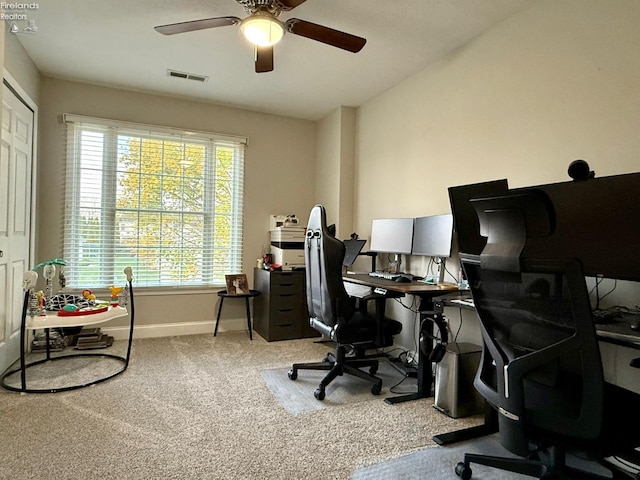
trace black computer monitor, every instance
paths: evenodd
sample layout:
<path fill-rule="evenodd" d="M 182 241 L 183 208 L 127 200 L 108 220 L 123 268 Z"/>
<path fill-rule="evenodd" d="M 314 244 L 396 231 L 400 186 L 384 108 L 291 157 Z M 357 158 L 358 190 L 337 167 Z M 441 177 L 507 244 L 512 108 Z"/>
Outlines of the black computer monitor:
<path fill-rule="evenodd" d="M 640 172 L 592 178 L 581 181 L 573 181 L 527 187 L 521 190 L 538 189 L 547 194 L 553 205 L 555 213 L 555 231 L 547 237 L 528 239 L 524 252 L 529 258 L 577 258 L 581 261 L 585 275 L 636 281 L 640 281 L 640 256 L 637 252 L 640 244 Z M 513 189 L 516 193 L 522 189 Z"/>
<path fill-rule="evenodd" d="M 640 173 L 629 173 L 581 180 L 531 186 L 511 190 L 512 194 L 524 190 L 537 189 L 543 191 L 549 198 L 554 207 L 555 223 L 553 234 L 544 237 L 527 239 L 523 254 L 529 258 L 561 259 L 566 258 L 580 259 L 585 275 L 636 281 L 640 281 L 640 255 L 636 254 L 640 237 Z M 480 235 L 478 220 L 470 199 L 499 196 L 508 190 L 506 179 L 476 184 L 450 187 L 449 193 L 460 252 L 480 255 L 486 244 L 486 238 Z"/>
<path fill-rule="evenodd" d="M 498 180 L 452 187 L 448 189 L 451 208 L 453 216 L 458 248 L 460 252 L 478 255 L 480 255 L 486 244 L 486 237 L 481 236 L 478 218 L 474 209 L 470 202 L 470 199 L 496 196 L 508 191 L 508 183 L 506 179 Z"/>
<path fill-rule="evenodd" d="M 372 224 L 370 250 L 376 252 L 382 252 L 394 254 L 411 254 L 412 250 L 414 218 L 392 218 L 390 219 L 373 219 Z"/>
<path fill-rule="evenodd" d="M 453 214 L 443 214 L 415 218 L 413 236 L 412 255 L 419 255 L 446 258 L 451 256 L 453 233 Z"/>

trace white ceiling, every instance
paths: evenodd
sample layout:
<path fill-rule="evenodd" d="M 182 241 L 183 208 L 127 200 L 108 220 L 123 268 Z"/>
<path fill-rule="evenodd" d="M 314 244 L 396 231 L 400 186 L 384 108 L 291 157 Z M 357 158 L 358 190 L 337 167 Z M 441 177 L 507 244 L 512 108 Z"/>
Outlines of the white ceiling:
<path fill-rule="evenodd" d="M 308 0 L 293 10 L 280 14 L 280 20 L 299 18 L 367 38 L 367 43 L 361 52 L 355 54 L 289 33 L 275 48 L 274 72 L 254 73 L 253 48 L 241 37 L 238 26 L 229 26 L 169 36 L 159 34 L 152 28 L 157 25 L 221 16 L 246 17 L 244 9 L 233 0 L 49 0 L 38 3 L 39 9 L 23 11 L 28 20 L 36 20 L 37 33 L 18 33 L 17 37 L 43 75 L 90 83 L 151 92 L 306 119 L 317 120 L 339 106 L 358 106 L 402 81 L 512 15 L 529 7 L 536 0 Z M 167 69 L 208 76 L 208 81 L 204 83 L 168 77 Z M 28 21 L 15 21 L 21 30 Z"/>

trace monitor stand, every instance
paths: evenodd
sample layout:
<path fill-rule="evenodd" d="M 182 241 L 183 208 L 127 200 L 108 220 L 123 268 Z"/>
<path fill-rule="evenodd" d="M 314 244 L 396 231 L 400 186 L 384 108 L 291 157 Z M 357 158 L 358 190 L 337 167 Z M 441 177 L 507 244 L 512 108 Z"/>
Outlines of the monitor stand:
<path fill-rule="evenodd" d="M 397 254 L 394 255 L 394 259 L 393 261 L 389 263 L 388 272 L 391 274 L 400 274 L 401 272 L 401 255 Z"/>
<path fill-rule="evenodd" d="M 435 277 L 431 275 L 426 276 L 424 280 L 419 280 L 425 283 L 432 285 L 440 285 L 444 284 L 444 280 L 446 271 L 446 258 L 440 257 L 432 257 L 434 260 L 437 259 L 440 261 L 435 260 L 438 267 L 438 271 Z"/>
<path fill-rule="evenodd" d="M 438 279 L 438 284 L 443 284 L 444 282 L 445 275 L 446 269 L 446 258 L 442 257 L 438 257 L 440 258 L 439 266 Z"/>

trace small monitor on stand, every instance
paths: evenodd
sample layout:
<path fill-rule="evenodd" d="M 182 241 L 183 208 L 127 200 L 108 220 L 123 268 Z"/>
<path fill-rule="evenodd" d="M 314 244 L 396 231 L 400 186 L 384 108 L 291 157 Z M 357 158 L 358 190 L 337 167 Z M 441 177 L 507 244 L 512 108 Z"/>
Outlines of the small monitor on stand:
<path fill-rule="evenodd" d="M 372 223 L 371 242 L 370 251 L 377 252 L 387 253 L 395 255 L 395 265 L 399 271 L 400 259 L 400 255 L 405 254 L 411 254 L 413 236 L 414 218 L 393 218 L 391 219 L 374 219 Z"/>
<path fill-rule="evenodd" d="M 449 214 L 435 215 L 416 218 L 414 223 L 412 255 L 416 255 L 429 256 L 438 259 L 439 272 L 437 278 L 437 283 L 443 283 L 445 274 L 446 258 L 451 256 L 453 236 L 453 216 Z"/>

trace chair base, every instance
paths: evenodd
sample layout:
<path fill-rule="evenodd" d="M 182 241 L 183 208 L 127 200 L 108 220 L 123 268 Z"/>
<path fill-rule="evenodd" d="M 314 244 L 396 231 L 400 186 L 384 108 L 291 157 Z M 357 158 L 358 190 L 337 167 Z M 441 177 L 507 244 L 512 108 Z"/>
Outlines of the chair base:
<path fill-rule="evenodd" d="M 373 383 L 371 390 L 372 394 L 377 395 L 381 393 L 382 389 L 382 379 L 375 376 L 379 365 L 378 360 L 370 358 L 350 358 L 346 356 L 346 350 L 344 345 L 339 345 L 336 350 L 336 354 L 329 353 L 321 362 L 306 363 L 294 364 L 288 374 L 290 380 L 297 380 L 298 370 L 325 370 L 330 371 L 323 379 L 314 393 L 315 398 L 319 400 L 324 400 L 326 387 L 336 378 L 346 373 L 350 375 L 355 376 Z M 360 369 L 369 367 L 368 373 Z"/>
<path fill-rule="evenodd" d="M 502 470 L 521 474 L 544 480 L 567 480 L 579 478 L 581 479 L 610 480 L 617 478 L 612 471 L 600 463 L 596 465 L 601 468 L 599 472 L 592 469 L 584 470 L 566 464 L 566 455 L 563 449 L 556 447 L 552 447 L 547 450 L 538 453 L 540 459 L 511 458 L 468 453 L 464 457 L 464 461 L 457 464 L 454 472 L 463 480 L 469 480 L 472 476 L 472 471 L 470 463 L 492 467 Z"/>

